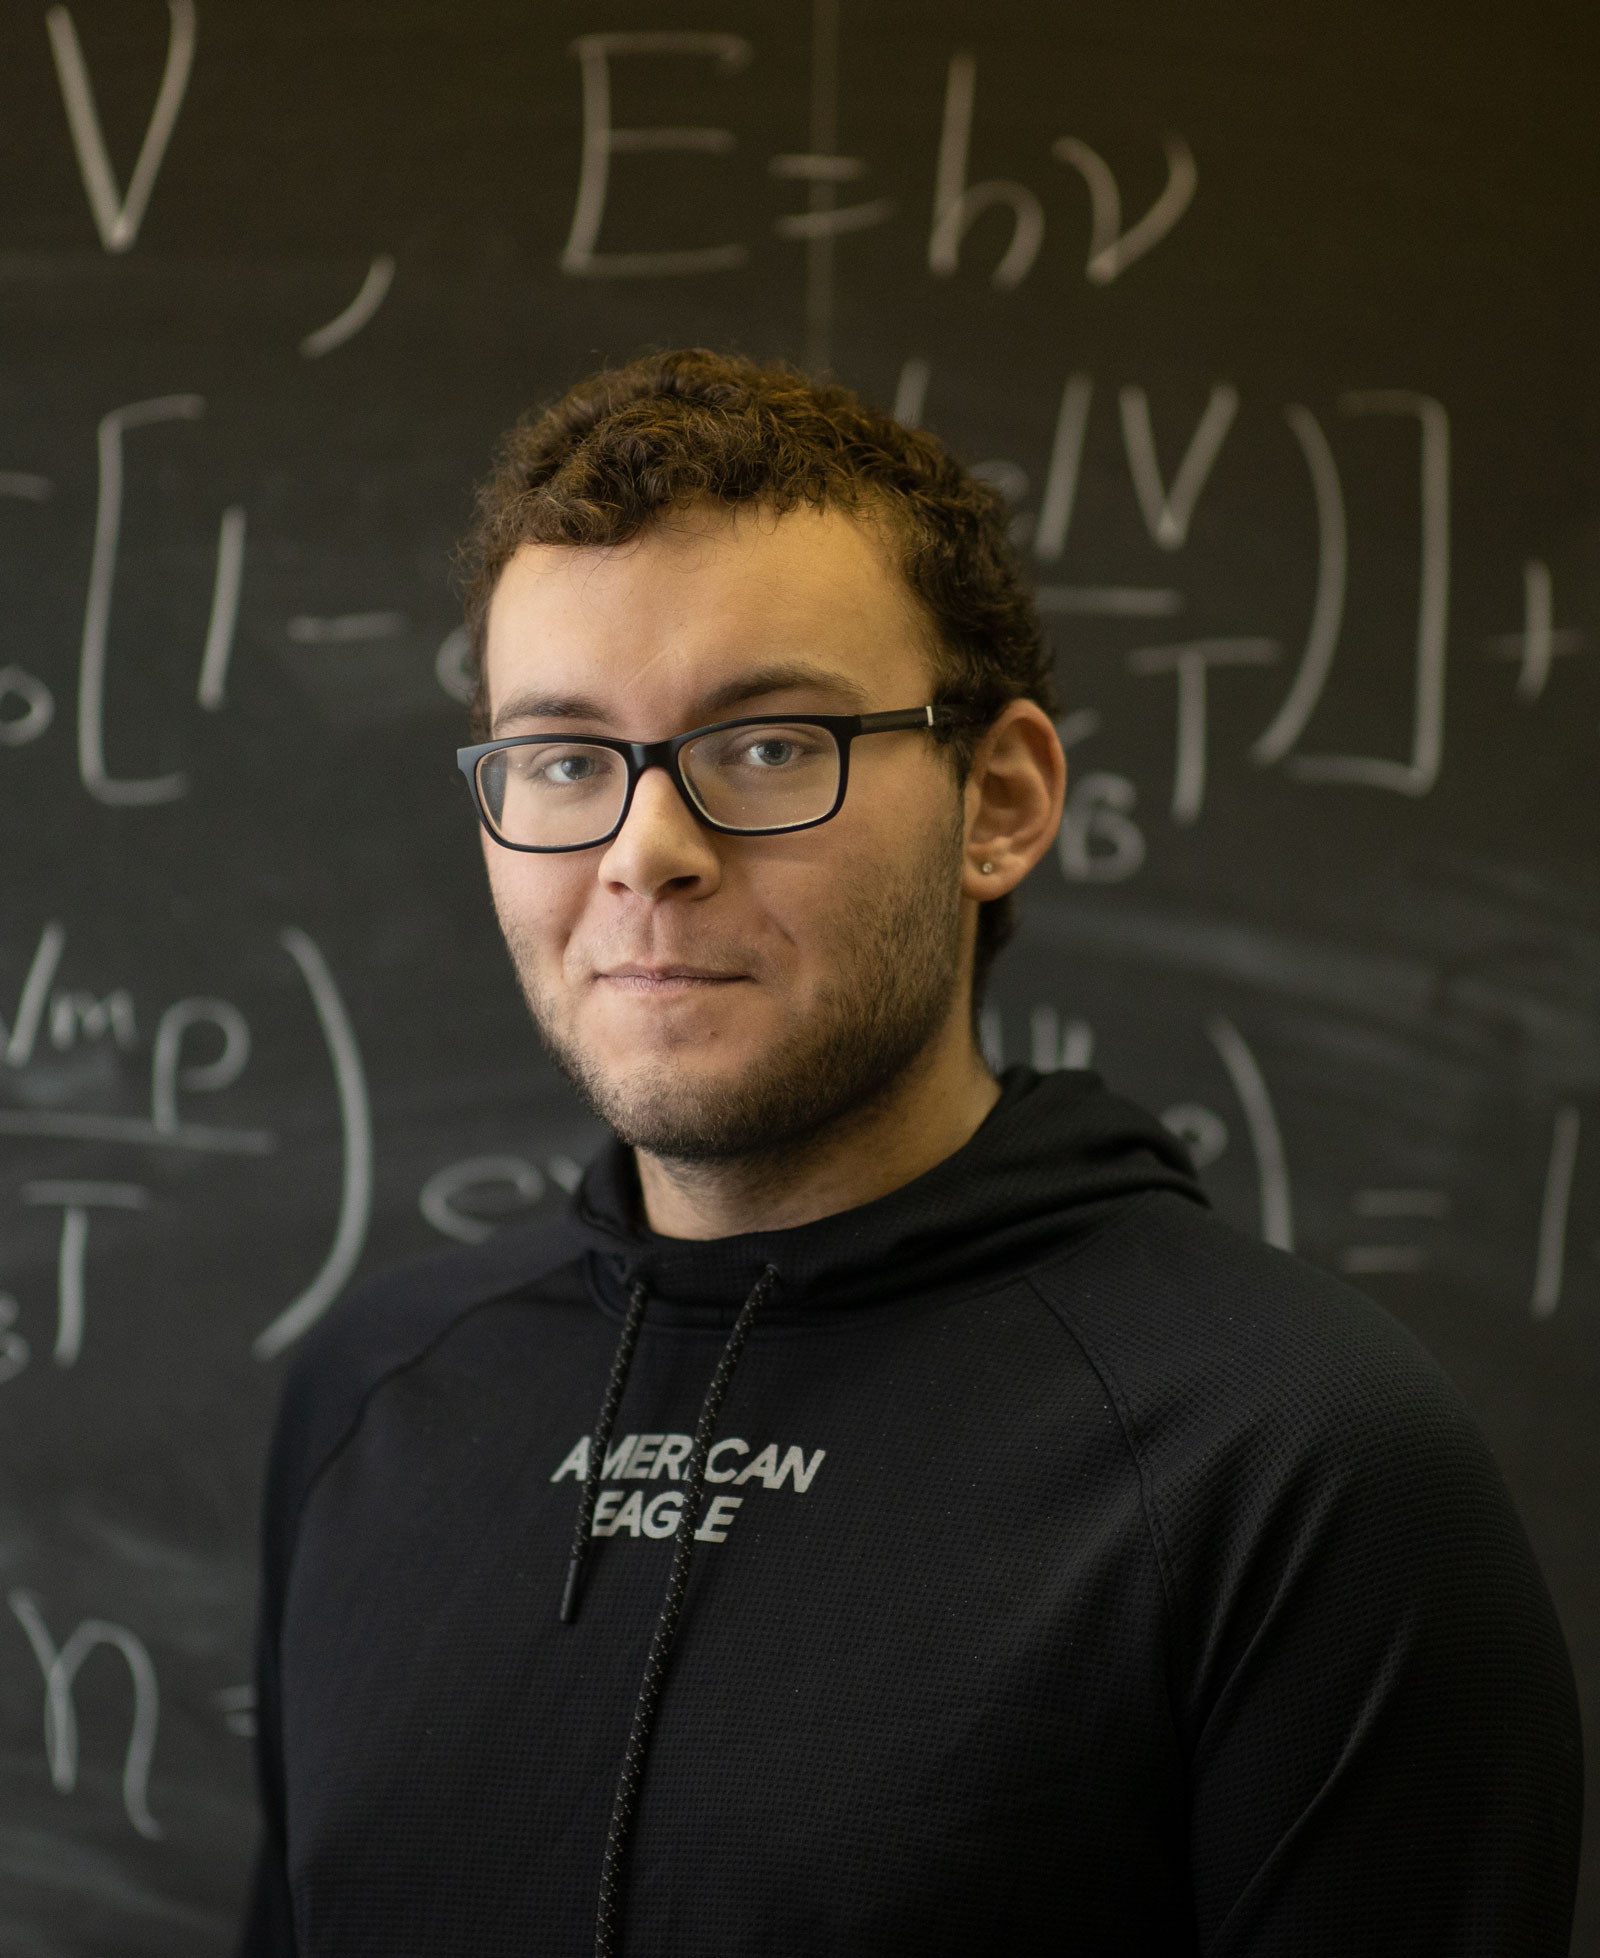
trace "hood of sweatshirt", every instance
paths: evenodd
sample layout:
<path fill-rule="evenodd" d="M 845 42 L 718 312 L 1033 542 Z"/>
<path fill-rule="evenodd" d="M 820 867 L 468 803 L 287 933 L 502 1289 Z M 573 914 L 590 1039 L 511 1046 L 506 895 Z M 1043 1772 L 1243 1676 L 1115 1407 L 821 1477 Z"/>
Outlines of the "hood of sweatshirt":
<path fill-rule="evenodd" d="M 591 1165 L 574 1201 L 572 1225 L 588 1258 L 591 1284 L 604 1307 L 620 1314 L 637 1283 L 648 1290 L 652 1320 L 730 1323 L 763 1271 L 772 1266 L 780 1281 L 762 1321 L 884 1304 L 1001 1279 L 1096 1228 L 1114 1210 L 1142 1193 L 1164 1189 L 1206 1202 L 1184 1146 L 1147 1112 L 1107 1090 L 1094 1073 L 1074 1070 L 1042 1075 L 1018 1065 L 1001 1076 L 1001 1097 L 968 1142 L 925 1174 L 875 1201 L 798 1227 L 701 1241 L 663 1237 L 645 1227 L 632 1150 L 612 1142 Z"/>

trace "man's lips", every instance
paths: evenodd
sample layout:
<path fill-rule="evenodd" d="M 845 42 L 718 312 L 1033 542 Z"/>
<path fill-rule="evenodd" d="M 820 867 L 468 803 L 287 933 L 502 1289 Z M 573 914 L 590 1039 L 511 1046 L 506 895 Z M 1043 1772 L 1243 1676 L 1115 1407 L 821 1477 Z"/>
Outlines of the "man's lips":
<path fill-rule="evenodd" d="M 597 980 L 631 991 L 658 995 L 672 992 L 729 985 L 746 980 L 750 975 L 736 971 L 720 971 L 683 964 L 648 965 L 639 963 L 626 963 L 597 971 Z"/>

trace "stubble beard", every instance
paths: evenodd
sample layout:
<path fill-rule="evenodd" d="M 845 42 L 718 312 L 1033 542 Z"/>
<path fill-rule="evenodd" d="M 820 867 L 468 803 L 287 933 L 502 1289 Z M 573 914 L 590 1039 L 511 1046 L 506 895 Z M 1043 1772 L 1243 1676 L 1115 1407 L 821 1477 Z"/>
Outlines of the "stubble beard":
<path fill-rule="evenodd" d="M 663 1059 L 639 1068 L 612 1070 L 562 1030 L 554 1002 L 540 984 L 532 947 L 510 919 L 501 918 L 508 946 L 543 1045 L 592 1110 L 624 1143 L 675 1165 L 747 1164 L 770 1173 L 815 1153 L 827 1140 L 886 1101 L 945 1026 L 959 990 L 962 960 L 958 840 L 943 839 L 915 873 L 868 895 L 851 920 L 854 935 L 841 948 L 837 969 L 804 1021 L 738 1077 L 706 1080 Z"/>

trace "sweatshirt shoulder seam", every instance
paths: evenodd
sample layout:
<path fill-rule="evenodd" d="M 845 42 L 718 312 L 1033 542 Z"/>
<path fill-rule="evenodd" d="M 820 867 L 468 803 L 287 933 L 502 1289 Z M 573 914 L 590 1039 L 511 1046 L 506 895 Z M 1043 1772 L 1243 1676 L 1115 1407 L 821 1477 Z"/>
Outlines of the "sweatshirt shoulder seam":
<path fill-rule="evenodd" d="M 1036 1296 L 1077 1346 L 1107 1393 L 1139 1481 L 1141 1503 L 1161 1578 L 1164 1601 L 1170 1618 L 1175 1618 L 1176 1597 L 1170 1552 L 1156 1502 L 1152 1476 L 1139 1441 L 1132 1412 L 1115 1374 L 1077 1325 L 1067 1318 L 1056 1301 L 1049 1298 L 1030 1274 L 1029 1283 Z"/>
<path fill-rule="evenodd" d="M 1037 1267 L 1026 1275 L 1030 1289 L 1080 1351 L 1107 1395 L 1138 1481 L 1141 1509 L 1161 1583 L 1164 1613 L 1174 1656 L 1180 1647 L 1177 1589 L 1172 1555 L 1162 1520 L 1152 1473 L 1139 1438 L 1136 1419 L 1116 1373 L 1088 1336 L 1057 1300 L 1051 1298 L 1040 1282 Z M 1134 1213 L 1153 1199 L 1148 1194 L 1130 1208 Z M 1169 1680 L 1169 1696 L 1177 1683 Z M 1177 1709 L 1174 1702 L 1171 1708 L 1176 1721 Z"/>
<path fill-rule="evenodd" d="M 321 1480 L 354 1439 L 363 1424 L 369 1408 L 383 1388 L 432 1357 L 439 1347 L 472 1316 L 513 1296 L 531 1281 L 523 1279 L 480 1298 L 463 1303 L 413 1351 L 381 1368 L 365 1386 L 343 1429 L 308 1474 L 288 1526 L 290 1549 L 288 1562 L 291 1566 L 303 1516 Z M 563 1267 L 557 1266 L 537 1276 L 542 1279 Z"/>

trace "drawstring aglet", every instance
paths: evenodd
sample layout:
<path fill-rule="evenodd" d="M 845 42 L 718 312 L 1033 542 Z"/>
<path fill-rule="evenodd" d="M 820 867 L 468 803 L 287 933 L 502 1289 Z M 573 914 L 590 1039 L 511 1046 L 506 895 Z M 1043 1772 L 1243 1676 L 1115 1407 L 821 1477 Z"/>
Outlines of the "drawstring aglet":
<path fill-rule="evenodd" d="M 559 1613 L 560 1623 L 567 1624 L 573 1622 L 576 1616 L 577 1596 L 582 1560 L 574 1554 L 569 1560 Z"/>

